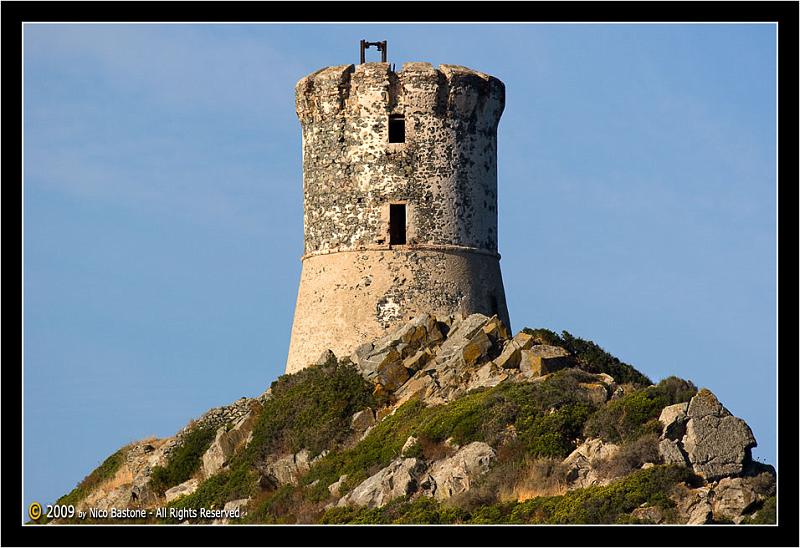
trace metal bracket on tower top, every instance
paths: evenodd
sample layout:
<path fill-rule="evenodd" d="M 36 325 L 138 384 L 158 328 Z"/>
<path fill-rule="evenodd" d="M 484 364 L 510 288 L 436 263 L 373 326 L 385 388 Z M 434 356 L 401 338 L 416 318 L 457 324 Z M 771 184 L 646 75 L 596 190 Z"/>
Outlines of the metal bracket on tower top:
<path fill-rule="evenodd" d="M 360 64 L 365 64 L 365 50 L 375 45 L 376 49 L 381 52 L 381 62 L 387 62 L 387 42 L 386 40 L 379 42 L 369 42 L 362 39 L 360 42 Z"/>

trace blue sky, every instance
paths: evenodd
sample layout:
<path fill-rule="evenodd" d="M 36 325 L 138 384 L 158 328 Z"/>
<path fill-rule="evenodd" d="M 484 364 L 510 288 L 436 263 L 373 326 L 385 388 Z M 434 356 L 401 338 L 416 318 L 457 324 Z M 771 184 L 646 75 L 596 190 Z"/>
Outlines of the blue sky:
<path fill-rule="evenodd" d="M 26 25 L 24 33 L 24 502 L 51 502 L 69 490 L 119 446 L 151 435 L 168 436 L 209 408 L 261 393 L 284 369 L 302 254 L 302 177 L 300 127 L 294 112 L 293 85 L 303 76 L 324 66 L 358 62 L 358 40 L 389 40 L 389 62 L 424 61 L 465 65 L 498 77 L 506 83 L 507 103 L 498 131 L 499 241 L 503 274 L 514 331 L 526 326 L 564 330 L 594 341 L 656 380 L 675 374 L 711 389 L 734 414 L 748 420 L 758 441 L 754 457 L 776 464 L 776 310 L 775 27 L 766 25 Z"/>

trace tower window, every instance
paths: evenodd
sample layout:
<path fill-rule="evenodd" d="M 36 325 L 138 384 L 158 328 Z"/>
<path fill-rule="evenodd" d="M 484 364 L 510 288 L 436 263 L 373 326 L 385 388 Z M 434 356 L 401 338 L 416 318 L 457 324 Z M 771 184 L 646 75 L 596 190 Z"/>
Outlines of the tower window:
<path fill-rule="evenodd" d="M 390 239 L 389 243 L 392 245 L 402 245 L 406 244 L 406 204 L 390 204 Z"/>
<path fill-rule="evenodd" d="M 403 115 L 390 115 L 389 120 L 389 143 L 405 143 L 405 121 Z"/>

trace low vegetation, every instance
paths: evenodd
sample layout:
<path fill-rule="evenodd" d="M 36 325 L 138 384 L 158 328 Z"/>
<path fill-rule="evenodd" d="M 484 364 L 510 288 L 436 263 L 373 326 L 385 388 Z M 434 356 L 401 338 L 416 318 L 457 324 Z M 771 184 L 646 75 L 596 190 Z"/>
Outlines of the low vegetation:
<path fill-rule="evenodd" d="M 226 470 L 202 482 L 193 494 L 171 501 L 170 506 L 192 508 L 221 508 L 227 501 L 259 495 L 258 470 L 266 457 L 272 454 L 294 453 L 305 447 L 315 455 L 326 449 L 333 449 L 350 435 L 350 421 L 354 413 L 374 404 L 371 386 L 350 363 L 332 363 L 322 366 L 311 367 L 291 375 L 283 375 L 271 385 L 272 394 L 260 411 L 253 430 L 253 438 L 245 450 L 234 458 Z"/>
<path fill-rule="evenodd" d="M 472 523 L 547 524 L 583 524 L 626 523 L 630 521 L 629 513 L 641 505 L 656 506 L 668 511 L 675 505 L 668 497 L 672 489 L 678 482 L 696 482 L 697 478 L 687 468 L 674 466 L 656 466 L 645 470 L 637 471 L 622 479 L 606 486 L 578 489 L 559 496 L 538 497 L 522 502 L 510 502 L 485 505 L 470 509 L 438 502 L 429 498 L 420 498 L 413 501 L 399 499 L 381 508 L 372 509 L 360 508 L 332 508 L 326 511 L 320 519 L 321 523 Z"/>
<path fill-rule="evenodd" d="M 301 481 L 305 486 L 316 482 L 311 495 L 313 501 L 329 497 L 327 487 L 345 473 L 348 477 L 342 489 L 350 489 L 400 456 L 402 448 L 409 436 L 414 436 L 421 440 L 420 447 L 431 446 L 450 439 L 460 446 L 475 441 L 483 441 L 494 447 L 510 444 L 509 460 L 519 460 L 525 455 L 563 458 L 573 450 L 584 423 L 594 410 L 593 405 L 578 388 L 580 383 L 592 379 L 581 370 L 563 370 L 538 383 L 504 383 L 489 389 L 478 389 L 445 405 L 427 407 L 418 400 L 412 400 L 399 407 L 394 414 L 385 418 L 356 446 L 326 455 Z"/>
<path fill-rule="evenodd" d="M 661 381 L 658 385 L 646 387 L 609 402 L 597 412 L 587 421 L 584 431 L 586 436 L 599 437 L 608 442 L 619 443 L 631 441 L 643 435 L 659 432 L 661 427 L 658 418 L 662 409 L 666 406 L 687 401 L 696 394 L 697 388 L 690 382 L 674 377 L 670 377 Z"/>
<path fill-rule="evenodd" d="M 208 427 L 191 429 L 183 438 L 181 442 L 174 450 L 164 466 L 154 466 L 150 481 L 150 487 L 161 495 L 168 489 L 189 480 L 198 470 L 202 462 L 202 456 L 212 443 L 215 435 L 215 429 Z"/>
<path fill-rule="evenodd" d="M 356 439 L 350 425 L 353 414 L 368 407 L 376 410 L 383 404 L 373 394 L 373 387 L 348 360 L 317 365 L 278 379 L 272 385 L 270 398 L 255 408 L 251 442 L 221 472 L 202 482 L 194 493 L 172 501 L 168 506 L 186 508 L 222 508 L 227 501 L 250 498 L 247 515 L 240 521 L 248 523 L 543 523 L 630 523 L 632 511 L 641 505 L 658 506 L 669 521 L 676 516 L 669 494 L 676 483 L 699 481 L 687 468 L 661 465 L 658 452 L 659 414 L 665 406 L 689 400 L 698 391 L 692 383 L 672 376 L 653 386 L 648 378 L 590 341 L 544 329 L 525 329 L 541 343 L 562 346 L 573 355 L 573 366 L 532 382 L 503 382 L 494 387 L 476 389 L 444 405 L 427 405 L 414 398 L 377 423 L 361 440 Z M 398 499 L 374 509 L 329 506 L 335 499 L 327 487 L 346 475 L 339 492 L 344 494 L 400 456 L 423 458 L 429 462 L 452 456 L 457 447 L 476 441 L 487 442 L 497 453 L 488 471 L 473 481 L 469 490 L 443 502 L 428 498 Z M 194 428 L 183 439 L 164 466 L 154 468 L 150 484 L 159 494 L 197 474 L 203 455 L 215 437 L 212 428 Z M 567 470 L 562 461 L 588 436 L 621 445 L 618 453 L 594 467 L 601 477 L 615 480 L 611 484 L 567 491 Z M 295 485 L 276 486 L 264 478 L 264 467 L 274 456 L 296 453 L 304 448 L 317 460 Z M 91 490 L 114 474 L 124 460 L 124 449 L 114 454 L 59 502 L 69 504 L 81 500 Z M 596 373 L 608 373 L 622 389 L 607 403 L 597 403 Z M 745 522 L 750 523 L 774 523 L 774 496 Z M 411 435 L 418 441 L 402 450 Z M 648 469 L 641 468 L 644 463 L 657 463 Z"/>

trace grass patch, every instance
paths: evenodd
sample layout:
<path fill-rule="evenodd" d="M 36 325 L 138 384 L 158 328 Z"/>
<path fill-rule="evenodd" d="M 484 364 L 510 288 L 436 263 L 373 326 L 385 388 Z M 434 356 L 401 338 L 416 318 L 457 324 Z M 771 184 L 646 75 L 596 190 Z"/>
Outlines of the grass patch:
<path fill-rule="evenodd" d="M 150 485 L 153 490 L 162 495 L 165 491 L 190 479 L 200 467 L 202 460 L 202 456 L 214 440 L 216 429 L 209 427 L 191 429 L 183 438 L 181 444 L 174 449 L 165 466 L 155 466 L 151 472 Z"/>

